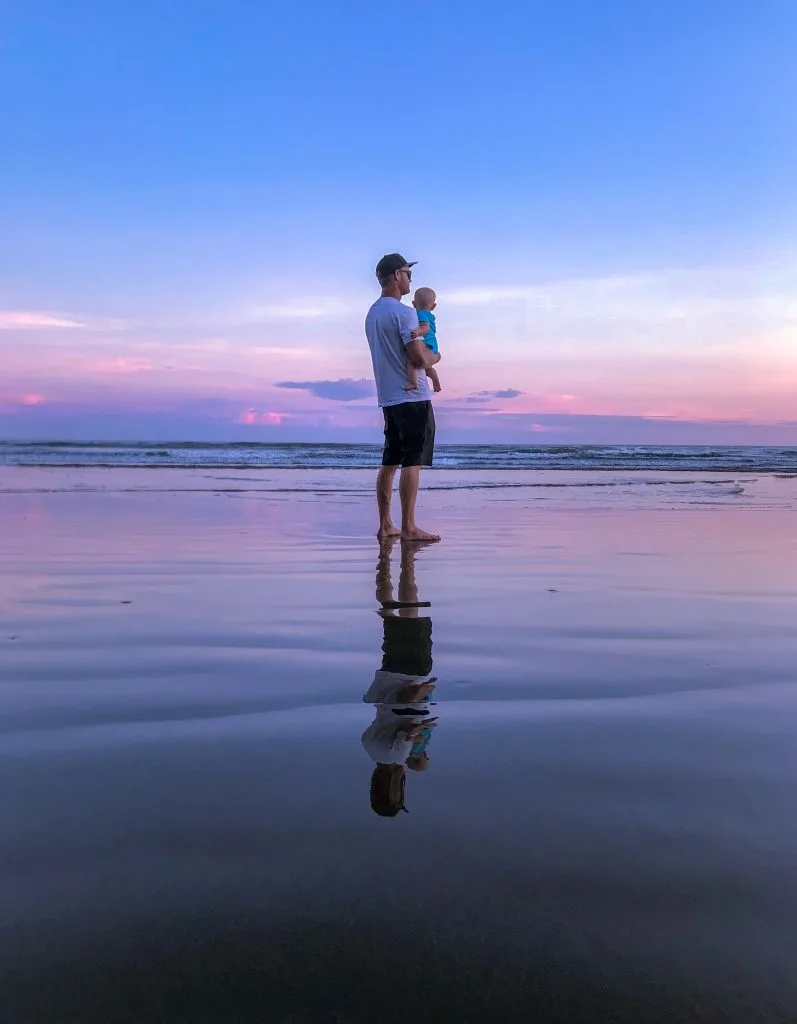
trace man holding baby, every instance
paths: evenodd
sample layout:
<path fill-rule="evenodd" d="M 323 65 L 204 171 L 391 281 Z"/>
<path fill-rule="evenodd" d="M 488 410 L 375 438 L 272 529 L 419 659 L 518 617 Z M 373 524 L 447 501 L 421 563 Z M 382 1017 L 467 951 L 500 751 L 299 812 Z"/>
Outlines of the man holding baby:
<path fill-rule="evenodd" d="M 400 301 L 411 289 L 413 263 L 408 263 L 398 252 L 384 256 L 377 265 L 376 274 L 382 292 L 367 314 L 365 328 L 372 359 L 379 405 L 383 409 L 385 441 L 381 467 L 378 474 L 376 491 L 379 519 L 378 537 L 400 536 L 406 542 L 439 542 L 440 537 L 420 529 L 415 522 L 415 507 L 419 486 L 421 466 L 432 466 L 435 431 L 430 385 L 437 391 L 441 389 L 434 367 L 440 360 L 434 329 L 435 293 L 425 287 L 416 292 L 414 309 Z M 391 503 L 394 479 L 399 467 L 401 471 L 399 484 L 402 518 L 400 531 L 392 522 Z"/>

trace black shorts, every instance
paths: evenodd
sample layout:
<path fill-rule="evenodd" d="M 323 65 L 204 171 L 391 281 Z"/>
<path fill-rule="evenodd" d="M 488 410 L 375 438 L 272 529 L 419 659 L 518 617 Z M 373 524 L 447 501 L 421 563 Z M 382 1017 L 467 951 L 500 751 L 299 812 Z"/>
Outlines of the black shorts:
<path fill-rule="evenodd" d="M 383 408 L 385 441 L 382 462 L 382 466 L 432 466 L 433 460 L 435 429 L 435 420 L 431 401 L 409 401 Z"/>

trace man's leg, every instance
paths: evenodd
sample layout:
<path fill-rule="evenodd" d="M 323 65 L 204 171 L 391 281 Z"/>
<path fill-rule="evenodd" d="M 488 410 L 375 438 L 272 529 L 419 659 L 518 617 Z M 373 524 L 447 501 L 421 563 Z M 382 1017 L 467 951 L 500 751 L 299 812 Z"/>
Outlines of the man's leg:
<path fill-rule="evenodd" d="M 379 525 L 377 536 L 380 540 L 390 537 L 398 536 L 400 532 L 392 523 L 391 510 L 392 491 L 395 475 L 401 460 L 401 440 L 394 409 L 387 407 L 383 409 L 384 421 L 384 444 L 382 466 L 377 476 L 376 491 Z"/>
<path fill-rule="evenodd" d="M 399 487 L 402 511 L 402 540 L 414 542 L 435 542 L 440 540 L 440 536 L 419 529 L 415 521 L 415 506 L 419 488 L 421 466 L 432 466 L 434 446 L 435 428 L 434 416 L 431 401 L 403 405 L 405 430 L 403 437 L 402 469 Z"/>
<path fill-rule="evenodd" d="M 420 466 L 404 466 L 401 471 L 399 486 L 402 514 L 402 521 L 401 536 L 403 541 L 428 542 L 435 542 L 440 540 L 440 536 L 428 533 L 418 528 L 415 522 L 415 506 L 419 488 Z"/>
<path fill-rule="evenodd" d="M 398 466 L 382 466 L 377 474 L 376 491 L 379 521 L 379 528 L 377 536 L 381 539 L 399 535 L 401 531 L 393 525 L 391 515 L 391 502 L 394 479 Z"/>

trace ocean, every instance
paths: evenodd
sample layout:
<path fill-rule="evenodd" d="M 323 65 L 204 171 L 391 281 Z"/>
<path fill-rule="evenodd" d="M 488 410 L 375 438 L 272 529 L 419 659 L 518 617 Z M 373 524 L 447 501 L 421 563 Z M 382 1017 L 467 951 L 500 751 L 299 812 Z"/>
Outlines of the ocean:
<path fill-rule="evenodd" d="M 382 446 L 377 444 L 204 442 L 84 442 L 50 441 L 46 442 L 0 442 L 0 466 L 113 467 L 319 469 L 369 468 L 378 465 Z M 665 471 L 797 474 L 797 447 L 780 447 L 576 445 L 441 445 L 435 449 L 435 470 L 550 470 Z"/>

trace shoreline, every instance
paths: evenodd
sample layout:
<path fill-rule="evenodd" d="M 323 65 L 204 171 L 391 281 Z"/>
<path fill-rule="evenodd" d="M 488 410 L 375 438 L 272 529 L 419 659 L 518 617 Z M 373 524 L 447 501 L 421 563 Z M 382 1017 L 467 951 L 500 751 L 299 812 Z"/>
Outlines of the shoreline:
<path fill-rule="evenodd" d="M 517 509 L 613 510 L 619 512 L 637 509 L 797 510 L 797 475 L 777 473 L 744 473 L 663 470 L 461 469 L 447 468 L 425 472 L 422 480 L 420 508 L 432 515 L 449 515 L 451 500 L 455 500 L 457 517 L 473 517 L 477 529 L 478 517 L 497 504 L 513 503 Z M 347 499 L 370 512 L 375 476 L 374 468 L 238 467 L 40 466 L 28 467 L 4 467 L 0 472 L 0 501 L 7 504 L 14 496 L 102 494 L 110 495 L 210 494 L 257 501 L 296 498 L 319 504 Z"/>
<path fill-rule="evenodd" d="M 377 471 L 381 463 L 363 464 L 332 465 L 321 463 L 298 466 L 256 465 L 249 463 L 200 463 L 176 465 L 167 465 L 155 463 L 114 463 L 84 462 L 32 463 L 19 462 L 0 465 L 0 469 L 149 469 L 161 471 L 166 470 L 235 470 L 251 472 L 266 471 L 296 472 L 330 470 Z M 579 472 L 612 473 L 681 473 L 685 474 L 710 473 L 725 476 L 742 473 L 789 478 L 797 478 L 797 472 L 785 473 L 781 470 L 744 467 L 715 469 L 675 469 L 671 470 L 642 467 L 637 468 L 601 466 L 568 468 L 563 466 L 534 468 L 530 466 L 492 468 L 483 466 L 443 466 L 424 467 L 425 471 L 444 472 L 569 473 Z"/>

